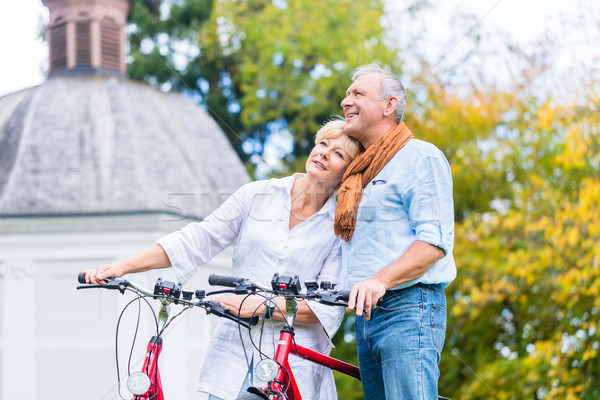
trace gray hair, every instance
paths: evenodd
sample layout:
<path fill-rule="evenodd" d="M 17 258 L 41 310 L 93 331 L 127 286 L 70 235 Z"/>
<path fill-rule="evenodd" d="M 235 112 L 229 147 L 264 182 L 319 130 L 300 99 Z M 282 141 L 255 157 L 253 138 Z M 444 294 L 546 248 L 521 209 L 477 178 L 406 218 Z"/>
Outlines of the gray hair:
<path fill-rule="evenodd" d="M 392 97 L 399 99 L 394 113 L 394 118 L 396 123 L 400 123 L 402 120 L 406 105 L 406 92 L 399 78 L 394 74 L 381 68 L 378 64 L 369 64 L 360 67 L 355 71 L 352 77 L 352 81 L 354 81 L 365 74 L 372 73 L 377 73 L 380 75 L 381 87 L 381 95 L 380 100 L 386 99 Z"/>

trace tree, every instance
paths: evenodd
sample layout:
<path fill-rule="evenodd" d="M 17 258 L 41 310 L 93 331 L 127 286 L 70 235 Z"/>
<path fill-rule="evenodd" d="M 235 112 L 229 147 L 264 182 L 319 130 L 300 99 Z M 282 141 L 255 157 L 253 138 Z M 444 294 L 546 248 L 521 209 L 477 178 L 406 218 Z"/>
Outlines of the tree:
<path fill-rule="evenodd" d="M 385 46 L 380 18 L 383 12 L 380 0 L 357 2 L 346 0 L 260 0 L 246 1 L 202 0 L 168 1 L 149 0 L 136 3 L 131 18 L 133 27 L 131 77 L 165 88 L 183 91 L 198 98 L 218 121 L 242 157 L 263 151 L 265 142 L 273 132 L 288 129 L 294 137 L 294 156 L 307 154 L 312 145 L 312 137 L 322 122 L 332 115 L 341 113 L 340 102 L 348 85 L 351 71 L 363 63 L 376 61 L 399 73 L 399 67 L 393 63 L 394 54 Z M 187 48 L 189 54 L 183 58 L 177 48 Z M 152 48 L 152 53 L 144 48 L 144 44 Z"/>
<path fill-rule="evenodd" d="M 502 162 L 504 169 L 513 171 L 514 200 L 506 210 L 473 215 L 457 226 L 455 251 L 460 277 L 450 286 L 449 297 L 455 301 L 449 313 L 448 353 L 442 359 L 442 387 L 449 388 L 448 394 L 466 399 L 496 398 L 592 399 L 600 396 L 600 364 L 597 360 L 600 338 L 597 326 L 600 303 L 598 299 L 600 279 L 600 205 L 597 200 L 600 193 L 600 145 L 599 118 L 595 110 L 600 103 L 600 98 L 592 95 L 584 105 L 558 105 L 549 99 L 541 101 L 529 98 L 515 104 L 514 118 L 505 123 L 516 136 L 503 145 L 505 157 Z"/>

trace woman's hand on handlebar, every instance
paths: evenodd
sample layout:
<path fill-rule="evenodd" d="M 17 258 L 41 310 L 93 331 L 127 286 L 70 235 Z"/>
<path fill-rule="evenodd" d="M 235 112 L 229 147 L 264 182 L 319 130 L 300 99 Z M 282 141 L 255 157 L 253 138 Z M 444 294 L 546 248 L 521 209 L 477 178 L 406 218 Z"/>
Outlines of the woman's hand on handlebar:
<path fill-rule="evenodd" d="M 249 318 L 258 315 L 264 314 L 264 299 L 256 298 L 245 298 L 241 296 L 225 296 L 213 298 L 210 299 L 217 302 L 223 307 L 230 310 L 233 315 L 242 317 L 243 318 Z"/>
<path fill-rule="evenodd" d="M 96 269 L 90 269 L 83 272 L 86 278 L 86 283 L 93 284 L 106 284 L 105 279 L 112 277 L 120 277 L 125 274 L 123 262 L 113 264 L 103 265 L 98 266 Z"/>

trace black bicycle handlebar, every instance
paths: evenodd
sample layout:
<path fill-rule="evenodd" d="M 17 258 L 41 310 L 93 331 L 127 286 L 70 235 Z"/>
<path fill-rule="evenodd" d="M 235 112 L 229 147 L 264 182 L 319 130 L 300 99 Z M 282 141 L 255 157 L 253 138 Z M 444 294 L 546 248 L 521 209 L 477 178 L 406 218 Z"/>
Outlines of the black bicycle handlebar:
<path fill-rule="evenodd" d="M 213 286 L 237 287 L 245 281 L 245 278 L 238 277 L 232 276 L 228 276 L 215 274 L 211 274 L 208 279 L 208 283 Z"/>
<path fill-rule="evenodd" d="M 350 290 L 335 290 L 331 289 L 319 290 L 315 288 L 300 296 L 297 290 L 293 290 L 295 296 L 312 299 L 331 306 L 347 306 Z M 248 279 L 240 277 L 211 274 L 208 280 L 208 284 L 235 288 L 230 291 L 223 291 L 239 294 L 246 294 L 254 292 L 260 288 Z M 128 281 L 121 278 L 104 278 L 105 284 L 87 284 L 85 274 L 80 272 L 78 276 L 78 281 L 83 284 L 77 289 L 90 288 L 97 288 L 114 289 L 118 290 L 123 294 L 128 287 L 146 295 L 153 294 L 147 290 L 132 284 Z M 229 310 L 223 307 L 218 303 L 213 301 L 204 301 L 203 298 L 198 298 L 199 302 L 193 305 L 203 307 L 209 313 L 235 321 L 246 327 L 256 325 L 259 319 L 257 316 L 250 318 L 239 318 Z M 174 291 L 168 291 L 166 296 L 162 293 L 160 297 L 173 297 Z M 179 295 L 177 294 L 174 300 L 177 304 Z M 156 298 L 157 292 L 155 287 L 154 296 Z M 191 299 L 192 294 L 190 291 L 188 299 Z M 283 280 L 287 282 L 287 277 L 282 277 Z M 224 292 L 212 292 L 215 294 Z M 297 277 L 293 280 L 298 281 Z M 290 290 L 289 288 L 282 291 Z M 312 285 L 316 285 L 315 281 Z"/>
<path fill-rule="evenodd" d="M 233 287 L 236 294 L 245 294 L 254 292 L 257 290 L 264 290 L 270 292 L 279 294 L 288 293 L 296 297 L 302 297 L 315 300 L 331 306 L 346 306 L 349 299 L 350 290 L 333 290 L 328 283 L 325 289 L 319 290 L 316 281 L 305 282 L 308 291 L 302 294 L 299 291 L 299 281 L 297 276 L 293 277 L 284 276 L 280 277 L 279 274 L 275 274 L 272 283 L 272 289 L 262 289 L 256 284 L 245 278 L 240 277 L 211 274 L 208 280 L 209 284 L 215 286 L 220 286 Z"/>
<path fill-rule="evenodd" d="M 208 312 L 216 315 L 220 317 L 226 318 L 238 323 L 241 321 L 246 324 L 252 326 L 256 325 L 259 321 L 259 317 L 255 316 L 248 318 L 238 317 L 229 310 L 221 306 L 218 302 L 214 301 L 205 301 L 204 307 Z M 243 324 L 241 324 L 247 328 L 249 327 Z"/>
<path fill-rule="evenodd" d="M 164 293 L 157 294 L 155 289 L 154 295 L 149 291 L 133 284 L 126 280 L 119 278 L 109 278 L 103 279 L 107 284 L 86 284 L 85 273 L 79 273 L 78 280 L 82 285 L 78 286 L 77 289 L 97 288 L 112 289 L 116 289 L 123 293 L 129 287 L 142 294 L 156 298 L 168 298 L 176 303 L 181 302 L 187 304 L 201 307 L 205 309 L 207 313 L 213 314 L 217 316 L 229 319 L 247 328 L 257 324 L 259 320 L 258 316 L 248 318 L 238 317 L 229 310 L 223 307 L 217 301 L 212 301 L 204 300 L 204 294 L 197 298 L 197 301 L 191 303 L 191 292 L 188 301 L 178 299 L 179 295 L 176 297 L 168 295 Z M 158 280 L 162 283 L 161 279 Z"/>
<path fill-rule="evenodd" d="M 339 290 L 337 294 L 338 295 L 338 299 L 339 301 L 348 302 L 350 293 L 350 290 Z"/>

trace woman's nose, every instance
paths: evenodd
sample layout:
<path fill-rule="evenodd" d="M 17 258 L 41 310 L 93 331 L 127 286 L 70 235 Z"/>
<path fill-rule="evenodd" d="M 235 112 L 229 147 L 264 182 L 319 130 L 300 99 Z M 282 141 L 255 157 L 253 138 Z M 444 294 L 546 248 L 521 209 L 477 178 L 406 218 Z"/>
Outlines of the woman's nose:
<path fill-rule="evenodd" d="M 329 157 L 329 151 L 330 151 L 329 147 L 323 147 L 319 149 L 319 153 L 318 154 L 322 157 L 326 159 Z"/>

